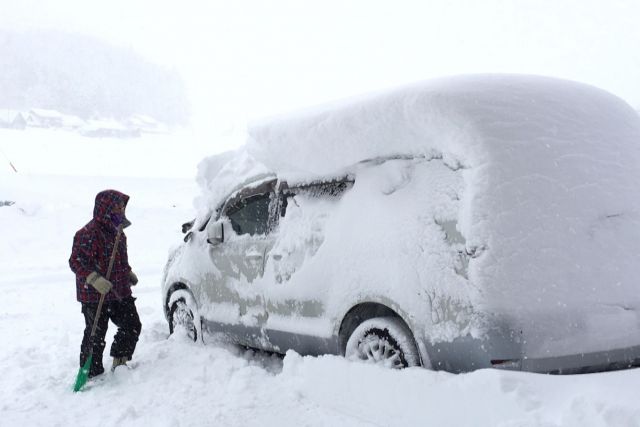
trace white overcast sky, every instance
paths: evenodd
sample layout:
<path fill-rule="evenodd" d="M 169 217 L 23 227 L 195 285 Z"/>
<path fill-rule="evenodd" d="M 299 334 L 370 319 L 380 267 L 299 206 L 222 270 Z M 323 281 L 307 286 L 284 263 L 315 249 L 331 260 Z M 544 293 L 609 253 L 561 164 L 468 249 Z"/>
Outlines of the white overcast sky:
<path fill-rule="evenodd" d="M 426 0 L 421 1 L 331 0 L 316 1 L 256 0 L 211 1 L 121 0 L 98 1 L 86 0 L 0 0 L 0 29 L 54 29 L 92 34 L 118 45 L 129 46 L 151 59 L 178 68 L 187 84 L 194 111 L 194 125 L 232 134 L 247 121 L 335 99 L 443 75 L 479 72 L 508 72 L 550 75 L 590 83 L 614 93 L 640 109 L 640 0 Z"/>

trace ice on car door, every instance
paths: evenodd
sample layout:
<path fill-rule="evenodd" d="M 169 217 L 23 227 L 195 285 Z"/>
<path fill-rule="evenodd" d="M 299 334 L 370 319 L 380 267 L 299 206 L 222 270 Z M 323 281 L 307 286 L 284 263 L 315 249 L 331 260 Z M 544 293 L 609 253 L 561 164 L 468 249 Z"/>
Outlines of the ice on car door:
<path fill-rule="evenodd" d="M 257 187 L 244 190 L 230 198 L 224 206 L 221 219 L 230 221 L 231 229 L 226 234 L 223 242 L 211 249 L 212 260 L 221 273 L 219 283 L 211 289 L 213 299 L 218 301 L 219 308 L 233 314 L 221 329 L 233 335 L 242 343 L 258 346 L 263 340 L 262 328 L 266 319 L 262 292 L 255 282 L 264 274 L 265 251 L 272 243 L 268 234 L 270 205 L 273 195 L 273 183 L 267 183 Z"/>
<path fill-rule="evenodd" d="M 247 282 L 253 282 L 257 277 L 262 276 L 264 265 L 264 236 L 267 232 L 269 211 L 270 193 L 262 193 L 248 196 L 229 206 L 224 214 L 229 220 L 237 238 L 230 238 L 231 243 L 236 245 L 237 251 L 225 250 L 230 258 L 238 257 L 235 260 L 241 274 Z"/>
<path fill-rule="evenodd" d="M 296 274 L 304 264 L 312 261 L 324 240 L 325 223 L 335 208 L 336 203 L 345 190 L 353 185 L 353 181 L 346 179 L 341 180 L 308 184 L 279 190 L 279 224 L 274 232 L 275 244 L 267 254 L 265 278 L 270 277 L 273 283 L 265 284 L 265 299 L 268 316 L 266 331 L 270 344 L 280 351 L 291 349 L 307 354 L 333 353 L 336 347 L 329 337 L 316 336 L 319 330 L 329 330 L 328 321 L 322 301 L 326 289 L 312 285 L 318 282 L 299 280 Z"/>

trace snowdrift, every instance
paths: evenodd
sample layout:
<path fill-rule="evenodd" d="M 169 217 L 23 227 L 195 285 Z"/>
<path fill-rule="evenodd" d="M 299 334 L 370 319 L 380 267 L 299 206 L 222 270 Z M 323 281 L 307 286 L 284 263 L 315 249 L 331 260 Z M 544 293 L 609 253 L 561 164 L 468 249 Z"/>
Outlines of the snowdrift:
<path fill-rule="evenodd" d="M 0 290 L 4 294 L 0 335 L 6 338 L 0 350 L 2 386 L 0 392 L 3 425 L 43 426 L 60 425 L 105 426 L 199 426 L 206 425 L 245 426 L 323 426 L 424 425 L 427 418 L 433 425 L 478 426 L 574 426 L 578 427 L 635 426 L 640 418 L 640 404 L 637 398 L 640 370 L 634 369 L 593 375 L 555 376 L 487 370 L 458 375 L 413 368 L 395 372 L 330 356 L 315 358 L 289 353 L 282 361 L 275 357 L 228 346 L 207 337 L 206 345 L 190 343 L 185 336 L 168 336 L 167 326 L 159 306 L 161 270 L 169 243 L 180 239 L 179 224 L 193 215 L 190 203 L 197 190 L 189 180 L 158 179 L 159 164 L 146 161 L 148 150 L 130 150 L 129 170 L 118 169 L 119 177 L 77 177 L 85 172 L 85 165 L 68 161 L 78 156 L 79 141 L 62 137 L 45 157 L 51 162 L 64 165 L 71 176 L 8 174 L 0 177 L 1 200 L 15 200 L 14 206 L 0 206 L 3 237 L 0 241 Z M 67 262 L 73 232 L 90 217 L 96 192 L 112 186 L 133 195 L 128 214 L 134 223 L 128 232 L 131 260 L 141 281 L 135 291 L 143 328 L 134 359 L 136 367 L 128 376 L 107 378 L 105 382 L 81 394 L 70 391 L 78 368 L 78 352 L 84 324 L 75 295 L 74 279 Z M 39 170 L 41 159 L 26 154 L 39 147 L 48 147 L 56 132 L 28 132 L 19 140 L 0 134 L 0 148 L 9 154 L 25 152 L 16 159 L 23 165 L 19 170 Z M 104 141 L 105 153 L 120 151 L 121 141 Z M 177 156 L 165 153 L 158 161 L 169 165 Z M 108 339 L 116 332 L 111 324 Z M 144 174 L 145 178 L 127 178 Z"/>

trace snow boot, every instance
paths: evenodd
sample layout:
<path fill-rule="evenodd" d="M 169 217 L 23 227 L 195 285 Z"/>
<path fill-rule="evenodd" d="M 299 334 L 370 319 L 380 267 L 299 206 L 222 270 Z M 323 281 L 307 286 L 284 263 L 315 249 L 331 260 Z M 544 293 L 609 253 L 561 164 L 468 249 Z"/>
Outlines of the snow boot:
<path fill-rule="evenodd" d="M 104 373 L 104 369 L 102 366 L 96 367 L 92 366 L 89 371 L 88 376 L 89 379 L 102 375 Z"/>
<path fill-rule="evenodd" d="M 124 366 L 127 367 L 127 363 L 130 359 L 131 358 L 124 356 L 126 357 L 114 357 L 113 360 L 113 364 L 111 369 L 112 373 L 116 368 L 120 366 Z"/>

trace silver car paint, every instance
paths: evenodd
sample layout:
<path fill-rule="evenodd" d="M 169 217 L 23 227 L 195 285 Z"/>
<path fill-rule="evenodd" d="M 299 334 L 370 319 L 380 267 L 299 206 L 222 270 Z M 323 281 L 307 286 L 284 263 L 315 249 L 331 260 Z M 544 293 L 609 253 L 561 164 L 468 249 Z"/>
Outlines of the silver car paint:
<path fill-rule="evenodd" d="M 360 303 L 376 303 L 390 308 L 403 318 L 413 333 L 424 365 L 453 372 L 462 372 L 494 366 L 505 369 L 523 369 L 528 371 L 569 373 L 631 366 L 640 362 L 640 347 L 587 354 L 531 359 L 523 353 L 521 333 L 506 319 L 496 316 L 488 319 L 488 330 L 483 340 L 464 335 L 450 342 L 432 343 L 423 325 L 415 323 L 410 313 L 403 312 L 402 305 L 387 296 L 371 295 L 360 301 L 345 302 L 344 307 L 328 309 L 315 299 L 301 301 L 294 298 L 281 298 L 274 302 L 264 295 L 264 289 L 256 284 L 256 279 L 263 276 L 265 264 L 269 258 L 276 263 L 283 259 L 284 254 L 272 253 L 274 235 L 245 237 L 237 239 L 235 235 L 218 245 L 209 245 L 207 255 L 210 265 L 204 277 L 165 277 L 162 290 L 165 295 L 175 281 L 182 281 L 195 296 L 207 327 L 211 330 L 223 332 L 241 344 L 282 352 L 292 348 L 302 354 L 341 354 L 339 331 L 342 321 L 350 308 Z M 267 328 L 269 315 L 277 315 L 294 322 L 301 318 L 322 320 L 332 325 L 333 335 L 319 336 L 303 331 L 294 332 Z M 241 321 L 232 323 L 217 321 L 214 316 L 206 317 L 207 310 L 221 304 L 233 307 Z M 452 222 L 439 223 L 452 246 L 464 248 L 464 240 Z M 465 277 L 469 258 L 480 252 L 481 248 L 476 252 L 460 251 L 460 264 L 456 272 Z M 432 311 L 432 317 L 455 316 L 457 310 L 466 308 L 453 306 L 441 312 Z M 180 249 L 174 255 L 169 264 L 189 254 Z M 207 239 L 207 230 L 202 230 L 194 238 Z"/>

